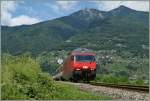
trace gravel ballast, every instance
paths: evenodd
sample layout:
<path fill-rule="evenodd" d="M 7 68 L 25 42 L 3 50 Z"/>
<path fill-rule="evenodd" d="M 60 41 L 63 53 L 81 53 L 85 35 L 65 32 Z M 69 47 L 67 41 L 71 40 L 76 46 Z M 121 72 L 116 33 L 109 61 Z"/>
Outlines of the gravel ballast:
<path fill-rule="evenodd" d="M 65 82 L 61 82 L 63 83 L 69 84 L 77 86 L 80 90 L 87 91 L 91 91 L 92 93 L 99 94 L 103 94 L 109 96 L 110 96 L 114 99 L 121 100 L 143 100 L 148 101 L 149 99 L 149 93 L 143 92 L 141 92 L 129 90 L 119 88 L 115 88 L 100 86 L 96 86 L 88 84 L 80 83 Z M 62 81 L 58 81 L 60 82 Z"/>

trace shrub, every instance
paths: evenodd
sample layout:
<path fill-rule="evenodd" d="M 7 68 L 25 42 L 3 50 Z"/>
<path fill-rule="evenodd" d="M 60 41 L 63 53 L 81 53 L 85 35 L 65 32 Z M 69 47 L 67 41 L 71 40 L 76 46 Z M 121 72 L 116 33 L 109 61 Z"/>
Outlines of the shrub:
<path fill-rule="evenodd" d="M 42 73 L 39 65 L 36 61 L 29 56 L 24 55 L 18 56 L 13 56 L 6 54 L 5 53 L 2 57 L 2 99 L 41 99 L 52 98 L 53 95 L 51 94 L 54 89 L 55 89 L 55 84 L 54 86 L 52 78 L 49 74 L 43 73 Z"/>

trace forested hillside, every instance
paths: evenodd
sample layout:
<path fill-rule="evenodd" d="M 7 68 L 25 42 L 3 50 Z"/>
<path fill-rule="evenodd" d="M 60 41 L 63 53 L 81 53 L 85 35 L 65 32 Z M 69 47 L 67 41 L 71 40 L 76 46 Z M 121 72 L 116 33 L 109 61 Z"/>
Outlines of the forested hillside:
<path fill-rule="evenodd" d="M 101 11 L 94 9 L 84 9 L 76 12 L 70 15 L 52 20 L 47 21 L 32 25 L 25 25 L 14 27 L 12 27 L 2 26 L 2 52 L 9 52 L 12 54 L 20 54 L 26 52 L 30 52 L 34 55 L 36 55 L 44 51 L 59 50 L 71 50 L 78 47 L 86 47 L 91 48 L 95 50 L 116 50 L 119 55 L 120 51 L 125 51 L 133 53 L 133 55 L 137 56 L 138 55 L 142 56 L 145 55 L 143 54 L 148 55 L 148 45 L 149 41 L 148 36 L 148 12 L 142 12 L 133 10 L 124 6 L 120 6 L 120 7 L 107 12 Z"/>

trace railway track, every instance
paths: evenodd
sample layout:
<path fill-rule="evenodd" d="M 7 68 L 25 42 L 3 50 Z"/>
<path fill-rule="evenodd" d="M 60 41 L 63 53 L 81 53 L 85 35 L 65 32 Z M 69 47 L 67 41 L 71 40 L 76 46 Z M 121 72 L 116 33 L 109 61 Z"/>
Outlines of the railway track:
<path fill-rule="evenodd" d="M 106 87 L 117 88 L 129 90 L 141 92 L 145 92 L 149 93 L 149 86 L 140 86 L 136 85 L 122 84 L 117 84 L 107 83 L 93 82 L 86 82 L 86 84 L 88 84 L 96 86 L 102 86 Z M 77 83 L 81 83 L 85 84 L 85 82 L 79 82 Z"/>
<path fill-rule="evenodd" d="M 137 91 L 144 92 L 149 92 L 149 86 L 141 86 L 129 85 L 125 85 L 121 84 L 123 85 L 119 84 L 115 84 L 107 83 L 108 84 L 104 83 L 90 82 L 91 85 L 100 86 L 111 87 L 115 88 L 119 88 L 124 89 Z"/>
<path fill-rule="evenodd" d="M 141 87 L 140 89 L 132 87 L 131 89 L 132 84 L 129 88 L 129 86 L 127 87 L 121 87 L 115 84 L 116 85 L 112 87 L 113 84 L 112 83 L 110 87 L 110 84 L 99 83 L 91 82 L 87 83 L 83 82 L 73 83 L 75 82 L 67 82 L 61 81 L 62 83 L 69 84 L 73 85 L 77 87 L 81 90 L 83 91 L 87 91 L 97 94 L 103 94 L 111 97 L 116 100 L 126 100 L 124 101 L 132 100 L 149 101 L 149 98 L 148 87 L 146 86 Z M 143 88 L 144 88 L 144 90 L 140 90 Z M 139 86 L 134 86 L 137 87 Z M 145 90 L 146 89 L 148 90 Z"/>

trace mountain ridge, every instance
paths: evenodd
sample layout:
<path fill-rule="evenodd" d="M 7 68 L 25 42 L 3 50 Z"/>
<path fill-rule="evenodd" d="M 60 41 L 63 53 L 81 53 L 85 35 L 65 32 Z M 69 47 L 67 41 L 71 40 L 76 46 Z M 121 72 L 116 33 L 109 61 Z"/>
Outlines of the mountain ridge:
<path fill-rule="evenodd" d="M 46 21 L 31 25 L 26 25 L 18 26 L 14 27 L 2 26 L 2 52 L 7 52 L 7 51 L 13 54 L 19 54 L 28 51 L 34 54 L 38 54 L 44 51 L 59 50 L 65 49 L 69 50 L 73 49 L 77 47 L 87 47 L 97 49 L 97 50 L 102 49 L 114 49 L 119 51 L 116 45 L 117 44 L 122 44 L 128 48 L 123 47 L 119 48 L 120 49 L 125 51 L 126 50 L 135 53 L 133 52 L 138 51 L 143 52 L 139 54 L 144 54 L 145 51 L 146 51 L 147 54 L 147 50 L 140 50 L 141 49 L 139 45 L 146 45 L 147 47 L 148 41 L 148 15 L 149 13 L 133 10 L 129 8 L 122 6 L 107 12 L 101 11 L 94 9 L 88 9 L 80 10 L 69 15 L 51 20 Z M 108 37 L 112 38 L 117 37 L 118 39 L 125 40 L 123 41 L 111 40 L 111 43 L 108 43 L 108 40 L 104 40 L 109 38 Z M 133 42 L 137 44 L 133 48 L 133 44 L 129 45 Z M 70 42 L 66 42 L 66 40 L 73 40 Z M 91 46 L 88 46 L 87 43 L 91 44 Z M 139 40 L 143 40 L 139 42 L 136 41 Z M 103 43 L 107 44 L 105 45 L 101 44 Z M 95 47 L 93 46 L 92 45 L 96 45 Z M 125 38 L 130 37 L 127 39 Z"/>
<path fill-rule="evenodd" d="M 94 10 L 104 13 L 109 12 L 111 12 L 118 9 L 123 9 L 121 8 L 126 9 L 133 11 L 145 13 L 150 13 L 147 11 L 140 11 L 133 9 L 127 7 L 123 5 L 120 5 L 120 6 L 111 10 L 107 11 L 97 10 L 99 9 L 93 8 L 89 8 L 81 9 L 68 15 L 64 16 L 61 17 L 65 17 L 73 14 L 77 12 L 87 10 L 85 9 Z M 31 25 L 37 25 L 35 24 L 43 23 L 48 21 L 55 20 L 61 18 L 60 16 L 59 18 L 49 19 L 51 20 L 42 21 L 38 23 L 33 24 Z M 13 26 L 9 26 L 3 25 L 0 26 L 7 27 L 12 27 L 25 26 L 32 26 L 30 25 L 26 25 L 22 24 L 24 25 Z"/>

